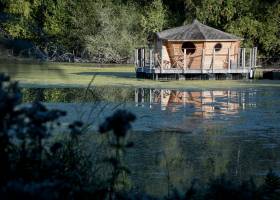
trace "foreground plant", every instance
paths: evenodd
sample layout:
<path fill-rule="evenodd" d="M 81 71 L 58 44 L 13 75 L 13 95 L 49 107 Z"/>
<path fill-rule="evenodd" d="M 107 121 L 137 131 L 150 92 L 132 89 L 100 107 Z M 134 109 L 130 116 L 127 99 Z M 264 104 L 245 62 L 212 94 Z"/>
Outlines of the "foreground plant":
<path fill-rule="evenodd" d="M 68 131 L 68 135 L 65 140 L 52 143 L 50 138 L 55 130 L 60 126 L 58 119 L 67 113 L 59 110 L 48 110 L 44 105 L 39 102 L 34 102 L 28 106 L 21 105 L 21 94 L 16 82 L 11 82 L 8 76 L 0 74 L 0 176 L 0 197 L 6 199 L 16 198 L 39 199 L 50 199 L 73 198 L 82 193 L 82 191 L 87 189 L 86 185 L 90 183 L 88 174 L 91 168 L 91 164 L 89 160 L 89 156 L 81 147 L 80 142 L 80 138 L 82 134 L 81 128 L 83 124 L 80 122 L 75 122 L 69 125 Z"/>
<path fill-rule="evenodd" d="M 99 130 L 100 133 L 103 134 L 107 133 L 107 137 L 109 146 L 110 146 L 113 154 L 104 160 L 112 166 L 111 175 L 108 181 L 108 189 L 109 199 L 115 199 L 118 191 L 125 188 L 126 186 L 124 179 L 125 176 L 130 173 L 129 169 L 125 166 L 124 161 L 124 154 L 127 149 L 133 147 L 133 143 L 127 141 L 127 134 L 131 127 L 131 122 L 135 121 L 136 117 L 131 113 L 125 110 L 118 110 L 110 117 L 109 117 L 100 125 Z"/>

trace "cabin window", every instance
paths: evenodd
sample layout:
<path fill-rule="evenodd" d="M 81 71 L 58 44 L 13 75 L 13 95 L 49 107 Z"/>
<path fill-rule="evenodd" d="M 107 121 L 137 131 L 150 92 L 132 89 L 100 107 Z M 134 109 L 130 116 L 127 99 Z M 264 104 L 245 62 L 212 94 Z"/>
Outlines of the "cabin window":
<path fill-rule="evenodd" d="M 217 52 L 221 50 L 222 48 L 222 44 L 221 43 L 217 43 L 214 47 L 215 51 Z"/>
<path fill-rule="evenodd" d="M 194 43 L 192 42 L 184 42 L 182 45 L 182 49 L 183 53 L 185 48 L 186 50 L 186 54 L 194 54 L 196 50 L 196 47 Z"/>

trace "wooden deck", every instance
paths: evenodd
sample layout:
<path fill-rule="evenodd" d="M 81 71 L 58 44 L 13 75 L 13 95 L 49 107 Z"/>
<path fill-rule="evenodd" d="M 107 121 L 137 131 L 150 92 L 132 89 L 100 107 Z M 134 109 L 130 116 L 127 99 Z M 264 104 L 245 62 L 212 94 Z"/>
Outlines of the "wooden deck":
<path fill-rule="evenodd" d="M 250 72 L 250 68 L 246 68 L 228 69 L 175 69 L 169 69 L 155 68 L 151 68 L 148 66 L 146 67 L 136 67 L 136 73 L 158 74 L 246 74 Z"/>
<path fill-rule="evenodd" d="M 164 54 L 162 49 L 152 49 L 140 48 L 135 50 L 135 66 L 136 76 L 139 78 L 145 78 L 157 80 L 160 79 L 178 79 L 182 80 L 187 79 L 239 79 L 248 78 L 252 70 L 256 65 L 257 52 L 257 48 L 249 49 L 249 51 L 244 48 L 238 50 L 239 53 L 230 54 L 230 49 L 227 49 L 228 54 L 219 54 L 214 51 L 210 54 L 203 53 L 210 49 L 201 49 L 201 54 L 195 56 L 198 57 L 198 61 L 194 63 L 191 57 L 187 58 L 187 55 L 180 53 L 180 54 L 171 56 L 167 59 L 163 57 Z M 184 52 L 186 51 L 184 48 Z"/>

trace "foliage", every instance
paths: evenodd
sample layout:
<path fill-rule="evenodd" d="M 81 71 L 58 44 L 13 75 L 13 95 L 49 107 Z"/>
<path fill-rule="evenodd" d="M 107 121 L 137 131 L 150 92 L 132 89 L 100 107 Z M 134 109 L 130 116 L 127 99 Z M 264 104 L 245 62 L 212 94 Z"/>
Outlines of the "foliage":
<path fill-rule="evenodd" d="M 8 14 L 9 20 L 3 22 L 3 27 L 13 38 L 17 38 L 30 40 L 34 42 L 42 48 L 46 48 L 49 43 L 53 37 L 61 35 L 65 29 L 66 22 L 68 18 L 66 14 L 65 5 L 66 7 L 66 1 L 61 0 L 55 1 L 51 1 L 37 0 L 33 1 L 27 0 L 22 0 L 18 1 L 14 0 L 10 1 L 4 0 L 4 7 L 3 11 Z"/>
<path fill-rule="evenodd" d="M 85 35 L 84 41 L 86 50 L 90 53 L 97 62 L 106 62 L 119 63 L 128 60 L 134 47 L 144 42 L 145 42 L 141 36 L 140 25 L 139 27 L 140 16 L 137 12 L 135 7 L 131 5 L 116 5 L 114 6 L 112 2 L 105 1 L 105 3 L 98 3 L 92 4 L 91 12 L 93 11 L 95 14 L 95 18 L 96 22 L 92 24 L 92 30 L 97 30 L 93 33 L 87 32 Z"/>
<path fill-rule="evenodd" d="M 146 9 L 141 9 L 140 5 L 131 1 L 123 2 L 111 0 L 102 1 L 100 0 L 91 0 L 86 3 L 76 0 L 66 1 L 62 0 L 54 1 L 55 0 L 48 1 L 40 0 L 32 1 L 28 0 L 14 1 L 10 1 L 4 0 L 3 12 L 9 17 L 8 20 L 2 20 L 1 25 L 6 32 L 14 38 L 24 39 L 32 41 L 42 50 L 49 55 L 49 60 L 55 58 L 59 60 L 65 58 L 60 54 L 70 53 L 66 58 L 70 58 L 70 55 L 83 57 L 91 61 L 100 62 L 111 62 L 116 63 L 125 62 L 129 60 L 133 54 L 133 49 L 138 46 L 145 44 L 148 35 L 152 32 L 161 30 L 165 22 L 165 11 L 160 0 L 154 0 L 150 6 L 146 6 Z"/>
<path fill-rule="evenodd" d="M 21 94 L 16 82 L 10 82 L 9 77 L 0 74 L 0 158 L 1 162 L 0 171 L 1 178 L 0 185 L 0 196 L 4 199 L 60 199 L 64 198 L 69 199 L 87 199 L 89 198 L 106 199 L 107 191 L 111 198 L 116 195 L 116 186 L 120 175 L 128 171 L 122 163 L 122 158 L 121 153 L 127 148 L 131 147 L 133 143 L 123 143 L 123 140 L 131 126 L 131 122 L 135 120 L 135 115 L 121 110 L 116 112 L 113 116 L 106 119 L 104 123 L 100 126 L 100 132 L 103 133 L 113 130 L 114 137 L 109 140 L 108 143 L 115 153 L 107 160 L 113 165 L 112 177 L 108 182 L 100 185 L 93 172 L 93 164 L 91 160 L 91 155 L 82 142 L 83 128 L 83 123 L 78 121 L 74 122 L 68 126 L 67 134 L 60 139 L 53 140 L 54 132 L 58 130 L 60 125 L 58 119 L 66 114 L 64 111 L 56 110 L 48 110 L 44 105 L 37 101 L 28 106 L 21 105 Z"/>
<path fill-rule="evenodd" d="M 160 31 L 165 28 L 169 28 L 182 25 L 184 21 L 189 23 L 196 18 L 206 24 L 217 28 L 240 36 L 244 38 L 243 47 L 259 46 L 260 54 L 271 57 L 280 55 L 280 43 L 279 39 L 280 29 L 279 21 L 280 15 L 280 5 L 278 0 L 263 1 L 259 0 L 223 0 L 219 1 L 213 0 L 178 0 L 172 1 L 162 0 L 148 0 L 142 1 L 138 0 L 134 1 L 130 0 L 90 0 L 86 3 L 78 0 L 52 0 L 48 1 L 42 0 L 1 0 L 0 31 L 6 35 L 15 39 L 27 40 L 32 42 L 44 52 L 48 55 L 50 60 L 67 61 L 81 61 L 76 57 L 80 57 L 87 61 L 120 63 L 131 62 L 134 48 L 147 44 L 147 40 L 152 33 Z"/>
<path fill-rule="evenodd" d="M 34 102 L 31 106 L 20 106 L 21 99 L 21 95 L 16 83 L 9 83 L 9 77 L 2 75 L 0 77 L 0 109 L 1 113 L 0 120 L 0 153 L 1 167 L 0 171 L 1 175 L 0 190 L 0 195 L 6 199 L 21 197 L 35 199 L 41 198 L 48 199 L 59 199 L 63 197 L 70 198 L 80 194 L 81 190 L 85 190 L 91 181 L 88 175 L 91 168 L 91 164 L 87 154 L 81 146 L 78 137 L 82 134 L 81 129 L 82 123 L 78 122 L 69 125 L 69 135 L 62 141 L 52 142 L 49 140 L 52 133 L 59 125 L 58 119 L 66 114 L 64 111 L 54 110 L 48 110 L 45 106 L 38 102 Z"/>
<path fill-rule="evenodd" d="M 279 38 L 280 30 L 279 20 L 280 18 L 280 6 L 279 1 L 275 0 L 268 1 L 254 0 L 225 0 L 221 1 L 211 0 L 205 0 L 201 1 L 195 0 L 186 0 L 186 10 L 194 14 L 186 18 L 188 22 L 195 18 L 200 19 L 203 23 L 240 36 L 244 38 L 244 47 L 249 47 L 258 46 L 261 54 L 271 57 L 275 56 L 279 56 L 280 50 Z"/>
<path fill-rule="evenodd" d="M 125 190 L 127 187 L 124 178 L 126 174 L 130 173 L 129 169 L 125 166 L 124 161 L 124 154 L 127 149 L 132 147 L 133 143 L 127 141 L 127 133 L 131 127 L 131 123 L 137 118 L 133 114 L 124 110 L 117 110 L 112 116 L 107 118 L 99 127 L 99 131 L 101 134 L 108 133 L 112 130 L 113 135 L 108 135 L 108 141 L 109 145 L 112 149 L 112 154 L 104 160 L 109 163 L 112 167 L 111 171 L 111 175 L 108 180 L 108 191 L 109 199 L 114 199 L 116 194 L 118 195 L 118 192 L 120 189 Z"/>
<path fill-rule="evenodd" d="M 162 30 L 166 23 L 166 10 L 163 5 L 161 1 L 162 0 L 155 0 L 148 6 L 146 6 L 145 11 L 146 9 L 145 16 L 142 16 L 141 21 L 141 25 L 143 28 L 144 34 L 146 33 L 151 35 L 152 34 L 158 32 Z"/>

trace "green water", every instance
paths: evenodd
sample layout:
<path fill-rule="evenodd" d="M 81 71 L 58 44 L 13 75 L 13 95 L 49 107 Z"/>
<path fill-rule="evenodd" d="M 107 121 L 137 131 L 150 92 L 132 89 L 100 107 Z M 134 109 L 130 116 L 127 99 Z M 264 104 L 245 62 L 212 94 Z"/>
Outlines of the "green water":
<path fill-rule="evenodd" d="M 211 80 L 205 81 L 196 80 L 188 81 L 156 81 L 140 79 L 136 79 L 135 74 L 135 69 L 133 65 L 112 65 L 82 64 L 77 63 L 73 64 L 65 63 L 26 63 L 8 62 L 0 60 L 0 73 L 8 73 L 13 79 L 18 81 L 22 87 L 43 88 L 76 88 L 87 87 L 90 82 L 93 86 L 122 87 L 135 87 L 156 88 L 191 89 L 195 90 L 206 89 L 224 89 L 256 87 L 280 87 L 280 81 L 261 80 L 237 80 L 215 81 Z"/>

